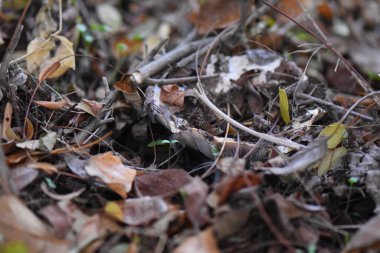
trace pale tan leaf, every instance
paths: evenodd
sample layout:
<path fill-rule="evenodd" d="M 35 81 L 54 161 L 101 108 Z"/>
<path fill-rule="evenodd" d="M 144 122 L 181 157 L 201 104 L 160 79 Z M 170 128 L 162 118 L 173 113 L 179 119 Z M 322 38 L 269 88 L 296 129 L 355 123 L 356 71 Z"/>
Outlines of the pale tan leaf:
<path fill-rule="evenodd" d="M 122 197 L 126 197 L 127 193 L 131 190 L 134 179 L 136 175 L 136 170 L 126 165 L 122 164 L 120 157 L 113 155 L 112 152 L 108 152 L 101 154 L 97 155 L 90 158 L 87 165 L 86 164 L 85 169 L 89 175 L 98 177 L 112 189 Z"/>
<path fill-rule="evenodd" d="M 83 100 L 76 106 L 76 108 L 84 111 L 90 114 L 95 117 L 98 117 L 100 112 L 104 105 L 105 104 L 94 101 L 85 99 L 81 99 Z"/>
<path fill-rule="evenodd" d="M 194 235 L 182 241 L 180 245 L 176 248 L 174 249 L 173 253 L 195 253 L 193 252 L 200 253 L 220 253 L 220 251 L 217 245 L 217 242 L 213 233 L 212 229 L 207 229 L 199 233 Z"/>
<path fill-rule="evenodd" d="M 58 171 L 57 167 L 49 163 L 43 162 L 32 162 L 34 163 L 29 163 L 29 167 L 36 169 L 39 169 L 44 171 L 49 174 L 56 173 L 58 173 Z"/>
<path fill-rule="evenodd" d="M 27 54 L 32 53 L 26 57 L 27 70 L 30 72 L 34 73 L 38 71 L 42 63 L 49 59 L 50 57 L 50 52 L 55 46 L 54 42 L 49 40 L 45 42 L 45 39 L 39 38 L 35 38 L 28 44 L 27 49 Z"/>
<path fill-rule="evenodd" d="M 65 106 L 69 104 L 69 101 L 67 99 L 63 99 L 59 101 L 35 101 L 33 102 L 40 106 L 51 110 L 55 110 L 64 108 Z"/>

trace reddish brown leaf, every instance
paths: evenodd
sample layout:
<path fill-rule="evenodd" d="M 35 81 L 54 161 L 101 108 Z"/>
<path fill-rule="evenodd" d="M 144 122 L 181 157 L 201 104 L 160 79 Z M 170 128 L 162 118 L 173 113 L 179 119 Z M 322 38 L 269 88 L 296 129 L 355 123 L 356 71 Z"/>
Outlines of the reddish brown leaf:
<path fill-rule="evenodd" d="M 40 83 L 41 82 L 42 82 L 49 78 L 61 65 L 60 61 L 56 61 L 49 65 L 48 65 L 42 69 L 40 73 L 38 78 Z"/>
<path fill-rule="evenodd" d="M 183 107 L 184 99 L 185 95 L 185 91 L 181 91 L 177 85 L 164 85 L 163 87 L 162 85 L 160 96 L 161 101 L 170 105 L 174 105 L 176 106 Z"/>
<path fill-rule="evenodd" d="M 165 170 L 161 170 L 157 172 L 145 174 L 140 176 L 137 176 L 135 180 L 135 185 L 140 193 L 145 196 L 156 196 L 160 195 L 166 197 L 170 197 L 175 195 L 181 187 L 192 181 L 193 178 L 184 170 L 180 169 L 169 169 Z"/>

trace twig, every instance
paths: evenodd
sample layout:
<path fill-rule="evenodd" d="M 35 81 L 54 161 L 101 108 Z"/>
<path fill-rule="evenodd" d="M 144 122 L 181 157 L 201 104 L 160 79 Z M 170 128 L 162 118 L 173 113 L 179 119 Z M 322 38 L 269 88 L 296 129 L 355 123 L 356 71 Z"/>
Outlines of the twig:
<path fill-rule="evenodd" d="M 300 149 L 306 146 L 297 143 L 290 140 L 281 138 L 258 132 L 243 125 L 231 118 L 214 105 L 208 98 L 206 95 L 198 85 L 199 90 L 194 90 L 196 96 L 210 109 L 215 113 L 233 126 L 250 134 L 256 137 L 261 138 L 267 141 L 280 145 L 295 149 Z"/>
<path fill-rule="evenodd" d="M 313 100 L 315 102 L 324 105 L 329 106 L 333 108 L 342 111 L 343 111 L 347 110 L 343 107 L 327 101 L 319 98 L 314 97 L 310 95 L 303 93 L 298 93 L 297 96 L 301 98 Z M 350 113 L 352 114 L 359 117 L 364 120 L 370 121 L 374 121 L 374 118 L 366 115 L 353 111 Z"/>
<path fill-rule="evenodd" d="M 379 95 L 380 93 L 380 91 L 375 91 L 373 92 L 372 92 L 364 96 L 357 101 L 349 108 L 345 114 L 341 119 L 341 120 L 338 122 L 343 123 L 343 121 L 347 118 L 350 113 L 353 113 L 353 109 L 366 99 L 369 97 L 376 95 Z"/>
<path fill-rule="evenodd" d="M 181 82 L 193 82 L 198 80 L 198 77 L 196 76 L 191 76 L 189 77 L 172 78 L 168 79 L 162 79 L 146 78 L 145 81 L 146 84 L 159 84 L 157 85 L 171 84 Z M 211 75 L 207 75 L 199 76 L 199 78 L 204 80 L 209 79 L 211 79 L 219 77 L 219 74 L 213 74 Z"/>

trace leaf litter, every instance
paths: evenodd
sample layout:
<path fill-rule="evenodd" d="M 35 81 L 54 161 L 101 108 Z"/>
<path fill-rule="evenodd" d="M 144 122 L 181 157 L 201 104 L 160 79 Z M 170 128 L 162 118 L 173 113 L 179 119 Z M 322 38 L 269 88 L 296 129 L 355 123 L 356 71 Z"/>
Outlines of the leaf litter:
<path fill-rule="evenodd" d="M 0 7 L 0 53 L 2 60 L 0 70 L 1 105 L 3 150 L 0 154 L 0 252 L 313 252 L 374 252 L 379 250 L 380 239 L 377 232 L 380 200 L 379 145 L 379 77 L 376 50 L 379 39 L 377 14 L 380 6 L 376 1 L 267 1 L 227 1 L 217 0 L 195 1 L 63 1 L 59 0 L 30 5 L 31 1 L 5 1 Z"/>

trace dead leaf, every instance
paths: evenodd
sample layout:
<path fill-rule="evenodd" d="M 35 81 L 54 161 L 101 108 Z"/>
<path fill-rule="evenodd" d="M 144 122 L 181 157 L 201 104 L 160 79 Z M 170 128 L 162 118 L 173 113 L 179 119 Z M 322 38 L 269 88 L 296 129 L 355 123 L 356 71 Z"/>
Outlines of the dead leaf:
<path fill-rule="evenodd" d="M 121 27 L 122 23 L 122 17 L 120 12 L 116 7 L 109 3 L 104 3 L 96 6 L 96 10 L 102 23 L 108 26 L 113 30 L 115 30 Z"/>
<path fill-rule="evenodd" d="M 167 169 L 165 170 L 160 170 L 157 172 L 155 172 L 144 174 L 135 178 L 135 185 L 139 192 L 144 196 L 158 196 L 171 197 L 178 193 L 179 189 L 188 183 L 193 179 L 185 170 L 181 169 Z"/>
<path fill-rule="evenodd" d="M 76 108 L 84 111 L 95 117 L 98 117 L 104 105 L 104 103 L 100 103 L 98 102 L 85 99 L 81 99 L 83 100 L 76 106 Z"/>
<path fill-rule="evenodd" d="M 2 127 L 2 138 L 8 141 L 9 141 L 6 130 L 9 129 L 11 129 L 12 118 L 13 110 L 12 104 L 9 102 L 8 101 L 4 110 L 3 124 Z"/>
<path fill-rule="evenodd" d="M 112 202 L 107 202 L 107 203 L 104 208 L 105 213 L 115 218 L 120 221 L 122 221 L 124 220 L 123 216 L 123 212 L 120 206 L 115 202 L 111 201 Z"/>
<path fill-rule="evenodd" d="M 50 52 L 55 46 L 54 42 L 50 40 L 46 42 L 45 43 L 45 39 L 39 38 L 34 38 L 28 45 L 27 50 L 27 54 L 31 54 L 30 55 L 26 57 L 26 61 L 27 67 L 28 72 L 34 73 L 38 72 L 39 69 L 42 64 L 43 63 L 50 58 Z"/>
<path fill-rule="evenodd" d="M 55 110 L 64 108 L 65 106 L 69 104 L 69 103 L 68 99 L 65 98 L 59 101 L 34 101 L 34 103 L 40 106 L 51 110 Z"/>
<path fill-rule="evenodd" d="M 71 217 L 68 214 L 61 210 L 61 208 L 56 204 L 52 204 L 47 206 L 46 206 L 39 210 L 38 213 L 44 217 L 53 226 L 54 230 L 59 238 L 64 239 L 70 230 L 71 229 L 72 221 Z"/>
<path fill-rule="evenodd" d="M 322 175 L 326 173 L 329 170 L 335 167 L 337 164 L 341 159 L 343 157 L 347 154 L 347 149 L 344 147 L 338 147 L 338 148 L 331 150 L 328 151 L 326 155 L 318 164 L 318 175 Z"/>
<path fill-rule="evenodd" d="M 380 216 L 378 213 L 376 216 L 368 221 L 353 235 L 344 252 L 349 253 L 353 253 L 368 252 L 372 251 L 376 252 L 380 250 L 380 234 L 378 233 L 380 225 Z"/>
<path fill-rule="evenodd" d="M 9 195 L 0 195 L 0 233 L 2 234 L 4 243 L 17 240 L 23 242 L 27 247 L 29 252 L 35 252 L 48 253 L 52 252 L 59 253 L 64 253 L 68 251 L 68 243 L 65 241 L 54 240 L 53 234 L 45 224 L 17 198 Z"/>
<path fill-rule="evenodd" d="M 219 249 L 213 232 L 212 229 L 208 228 L 200 233 L 192 236 L 182 241 L 180 245 L 172 251 L 174 253 L 218 253 L 222 252 Z"/>
<path fill-rule="evenodd" d="M 16 189 L 21 190 L 32 182 L 36 179 L 38 175 L 38 171 L 35 169 L 31 168 L 27 166 L 20 166 L 22 167 L 17 167 L 10 170 L 10 179 L 12 180 L 13 184 L 16 188 Z"/>
<path fill-rule="evenodd" d="M 41 162 L 31 162 L 33 163 L 29 163 L 28 166 L 35 169 L 39 169 L 49 174 L 56 173 L 58 173 L 58 169 L 53 165 L 49 163 Z"/>
<path fill-rule="evenodd" d="M 53 193 L 49 191 L 47 186 L 45 182 L 42 182 L 40 186 L 41 190 L 47 195 L 51 198 L 55 200 L 64 201 L 70 200 L 79 196 L 85 191 L 85 189 L 84 187 L 78 190 L 71 193 L 65 194 L 59 194 Z"/>
<path fill-rule="evenodd" d="M 52 73 L 50 74 L 48 78 L 56 78 L 61 76 L 70 68 L 75 70 L 75 59 L 74 55 L 75 53 L 73 47 L 73 43 L 69 41 L 66 37 L 62 36 L 54 36 L 54 38 L 58 39 L 61 44 L 60 45 L 57 49 L 55 53 L 55 56 L 50 60 L 50 64 L 55 62 L 59 62 L 60 64 L 59 68 Z"/>
<path fill-rule="evenodd" d="M 132 184 L 136 175 L 136 171 L 131 167 L 122 164 L 120 157 L 112 155 L 112 152 L 108 152 L 91 157 L 85 167 L 85 169 L 89 175 L 98 177 L 105 183 L 113 190 L 121 196 L 125 198 L 132 187 Z"/>
<path fill-rule="evenodd" d="M 165 85 L 161 87 L 161 91 L 160 96 L 161 101 L 170 105 L 174 105 L 176 106 L 183 107 L 185 94 L 185 91 L 181 91 L 177 85 Z"/>
<path fill-rule="evenodd" d="M 222 0 L 209 0 L 197 5 L 188 15 L 187 18 L 197 29 L 200 34 L 205 34 L 215 29 L 224 28 L 230 25 L 234 22 L 238 20 L 240 16 L 240 2 L 237 0 L 224 1 Z"/>
<path fill-rule="evenodd" d="M 122 207 L 123 213 L 123 219 L 126 224 L 133 225 L 142 225 L 147 224 L 156 219 L 159 218 L 169 211 L 169 207 L 167 203 L 160 197 L 153 197 L 145 196 L 147 197 L 142 197 L 135 199 L 127 199 Z"/>
<path fill-rule="evenodd" d="M 195 227 L 199 227 L 203 225 L 210 219 L 208 211 L 208 208 L 206 204 L 206 200 L 208 195 L 208 186 L 204 181 L 203 183 L 202 178 L 196 177 L 188 184 L 182 188 L 181 192 L 184 198 L 184 204 L 187 215 Z"/>

